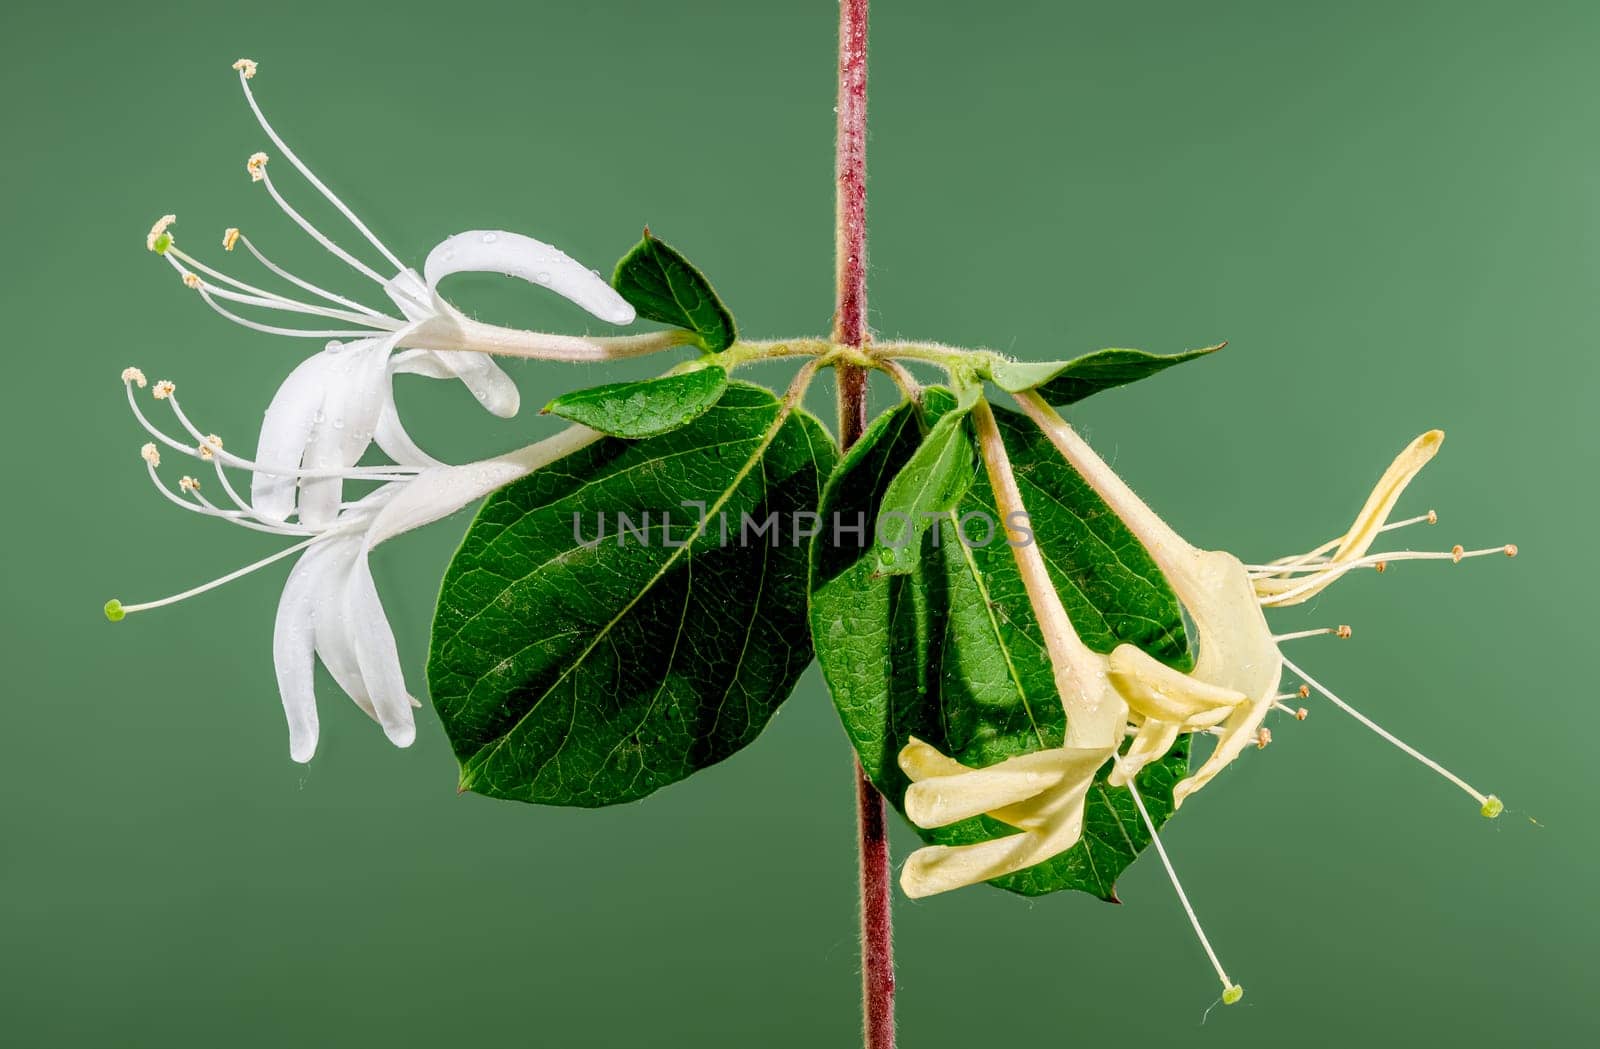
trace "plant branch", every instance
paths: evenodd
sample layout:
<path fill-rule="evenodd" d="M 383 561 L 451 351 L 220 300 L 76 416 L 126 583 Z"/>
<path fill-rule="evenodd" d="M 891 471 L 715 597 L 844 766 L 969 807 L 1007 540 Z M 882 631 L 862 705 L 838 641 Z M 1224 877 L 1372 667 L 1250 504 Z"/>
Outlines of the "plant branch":
<path fill-rule="evenodd" d="M 866 295 L 866 100 L 868 0 L 840 0 L 840 20 L 836 154 L 836 302 L 832 342 L 861 351 L 868 343 Z M 854 763 L 858 840 L 864 1043 L 866 1049 L 893 1049 L 895 1038 L 894 998 L 895 994 L 891 916 L 892 885 L 885 802 L 856 759 Z M 837 363 L 839 437 L 846 450 L 861 436 L 867 424 L 867 369 L 842 358 Z"/>

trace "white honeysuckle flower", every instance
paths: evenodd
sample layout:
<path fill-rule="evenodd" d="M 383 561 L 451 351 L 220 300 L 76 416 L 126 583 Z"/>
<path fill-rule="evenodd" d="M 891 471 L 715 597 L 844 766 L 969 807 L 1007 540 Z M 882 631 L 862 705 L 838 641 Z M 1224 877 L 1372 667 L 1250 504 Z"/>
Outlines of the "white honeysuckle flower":
<path fill-rule="evenodd" d="M 131 613 L 167 606 L 198 595 L 298 553 L 299 559 L 284 585 L 274 624 L 273 659 L 290 735 L 290 756 L 297 762 L 309 762 L 316 749 L 319 724 L 313 685 L 315 660 L 319 657 L 341 689 L 376 722 L 395 745 L 405 747 L 415 739 L 414 700 L 406 687 L 397 647 L 367 561 L 373 548 L 389 538 L 440 519 L 488 493 L 599 438 L 599 433 L 577 425 L 517 452 L 457 467 L 426 460 L 367 467 L 293 468 L 287 472 L 227 453 L 219 436 L 201 433 L 181 408 L 173 384 L 163 381 L 164 399 L 188 439 L 181 440 L 153 424 L 138 405 L 133 389 L 143 385 L 141 372 L 130 368 L 122 375 L 131 409 L 142 426 L 162 445 L 182 455 L 211 464 L 229 506 L 220 506 L 203 496 L 198 480 L 185 476 L 174 493 L 157 473 L 161 458 L 155 441 L 140 449 L 153 485 L 178 507 L 256 531 L 298 539 L 293 545 L 233 572 L 170 597 L 137 604 L 107 601 L 106 616 L 115 623 Z M 379 485 L 358 500 L 334 504 L 329 520 L 289 522 L 260 511 L 234 488 L 228 470 L 283 477 L 306 486 L 331 479 Z"/>
<path fill-rule="evenodd" d="M 221 247 L 229 253 L 241 245 L 269 275 L 297 289 L 292 293 L 269 290 L 222 272 L 178 246 L 171 231 L 176 216 L 164 214 L 147 234 L 147 248 L 168 261 L 211 308 L 231 321 L 260 332 L 328 341 L 325 349 L 302 363 L 289 375 L 264 417 L 256 461 L 275 468 L 252 479 L 252 500 L 262 515 L 285 521 L 296 508 L 295 468 L 320 474 L 298 488 L 300 519 L 324 526 L 333 520 L 344 483 L 337 470 L 357 463 L 373 441 L 397 461 L 428 459 L 400 427 L 393 405 L 392 379 L 400 372 L 461 380 L 490 412 L 505 418 L 517 413 L 519 390 L 490 354 L 567 361 L 595 361 L 642 355 L 683 343 L 684 332 L 662 332 L 630 337 L 592 338 L 502 328 L 468 318 L 439 295 L 438 286 L 446 277 L 463 272 L 490 272 L 517 277 L 561 295 L 603 321 L 624 326 L 635 320 L 635 311 L 602 277 L 553 246 L 519 233 L 475 229 L 446 238 L 428 254 L 421 273 L 405 265 L 305 164 L 268 122 L 249 85 L 258 64 L 244 58 L 234 64 L 247 102 L 272 145 L 385 261 L 374 268 L 324 234 L 287 201 L 269 173 L 269 155 L 256 152 L 245 165 L 251 179 L 261 184 L 287 217 L 315 242 L 377 287 L 388 302 L 380 308 L 313 284 L 277 264 L 236 227 L 225 230 Z M 333 324 L 320 327 L 282 327 L 243 314 L 230 307 L 285 313 Z"/>

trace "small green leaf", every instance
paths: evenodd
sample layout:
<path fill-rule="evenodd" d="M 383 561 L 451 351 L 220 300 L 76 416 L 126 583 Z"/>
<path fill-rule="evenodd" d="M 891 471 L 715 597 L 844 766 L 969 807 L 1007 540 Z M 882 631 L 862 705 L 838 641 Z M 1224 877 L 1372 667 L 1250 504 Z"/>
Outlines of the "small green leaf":
<path fill-rule="evenodd" d="M 881 574 L 872 545 L 841 531 L 823 532 L 812 542 L 810 616 L 816 654 L 847 733 L 873 783 L 901 810 L 907 782 L 895 759 L 911 736 L 922 739 L 971 768 L 988 766 L 1015 755 L 1061 745 L 1066 724 L 1047 653 L 1010 548 L 1002 536 L 985 545 L 977 513 L 993 521 L 997 513 L 987 478 L 981 470 L 970 490 L 943 522 L 940 544 L 923 543 L 923 555 L 908 575 Z M 1180 605 L 1142 545 L 1025 417 L 998 409 L 995 413 L 1045 562 L 1076 630 L 1090 648 L 1104 653 L 1125 640 L 1183 671 L 1192 667 Z M 1107 785 L 1110 762 L 1087 797 L 1083 838 L 1071 850 L 992 884 L 1029 896 L 1070 889 L 1113 899 L 1116 878 L 1151 841 L 1128 791 Z M 824 520 L 874 519 L 892 479 L 909 463 L 923 442 L 916 412 L 906 404 L 880 417 L 841 461 L 825 489 L 821 510 Z M 1171 753 L 1142 770 L 1137 783 L 1158 826 L 1172 811 L 1171 787 L 1187 772 L 1187 740 L 1182 738 Z M 1005 825 L 982 817 L 920 834 L 929 842 L 963 845 L 1014 832 Z M 956 411 L 953 396 L 933 388 L 923 400 L 931 413 Z"/>
<path fill-rule="evenodd" d="M 644 317 L 694 332 L 702 349 L 718 353 L 734 343 L 737 335 L 734 319 L 715 292 L 707 278 L 682 255 L 652 235 L 647 227 L 640 242 L 618 262 L 612 280 L 613 287 Z"/>
<path fill-rule="evenodd" d="M 988 378 L 1003 390 L 1014 393 L 1035 389 L 1049 404 L 1060 405 L 1074 403 L 1099 392 L 1150 377 L 1170 367 L 1211 354 L 1227 344 L 1220 344 L 1166 356 L 1157 355 L 1134 349 L 1102 349 L 1066 362 L 999 362 L 990 366 Z"/>
<path fill-rule="evenodd" d="M 876 519 L 875 533 L 878 540 L 878 567 L 881 572 L 900 574 L 911 572 L 922 556 L 922 540 L 935 520 L 956 506 L 971 487 L 976 475 L 976 453 L 969 424 L 970 407 L 959 407 L 940 416 L 916 450 L 886 488 Z"/>
<path fill-rule="evenodd" d="M 550 402 L 543 410 L 613 436 L 634 439 L 653 437 L 686 425 L 711 408 L 720 398 L 728 383 L 726 372 L 721 367 L 707 366 L 683 373 L 641 382 L 608 384 L 568 393 Z"/>
<path fill-rule="evenodd" d="M 785 407 L 768 390 L 732 382 L 717 405 L 683 428 L 642 441 L 605 438 L 500 490 L 486 500 L 444 577 L 434 621 L 428 671 L 432 698 L 461 767 L 461 788 L 494 797 L 555 805 L 598 806 L 634 800 L 726 758 L 755 739 L 811 661 L 805 620 L 807 551 L 795 534 L 814 525 L 819 490 L 836 457 L 831 437 L 811 415 Z"/>

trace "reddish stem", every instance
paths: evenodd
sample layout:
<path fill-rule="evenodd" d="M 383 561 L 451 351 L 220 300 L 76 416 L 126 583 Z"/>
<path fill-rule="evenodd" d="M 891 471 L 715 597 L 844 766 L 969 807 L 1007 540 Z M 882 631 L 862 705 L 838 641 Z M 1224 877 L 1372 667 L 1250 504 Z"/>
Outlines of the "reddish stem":
<path fill-rule="evenodd" d="M 867 341 L 866 250 L 866 99 L 868 0 L 841 0 L 836 150 L 836 306 L 833 335 L 836 343 L 860 347 Z M 846 449 L 860 436 L 866 425 L 866 371 L 853 365 L 841 365 L 838 369 L 840 440 Z"/>
<path fill-rule="evenodd" d="M 836 307 L 832 339 L 837 343 L 860 347 L 868 340 L 866 305 L 866 61 L 869 0 L 841 0 L 836 155 Z M 865 1049 L 893 1049 L 895 1042 L 895 987 L 891 915 L 892 881 L 884 798 L 868 779 L 858 759 L 854 763 L 858 822 L 860 921 Z M 839 394 L 839 424 L 841 445 L 847 449 L 863 434 L 867 420 L 867 372 L 858 366 L 841 364 L 836 369 Z"/>

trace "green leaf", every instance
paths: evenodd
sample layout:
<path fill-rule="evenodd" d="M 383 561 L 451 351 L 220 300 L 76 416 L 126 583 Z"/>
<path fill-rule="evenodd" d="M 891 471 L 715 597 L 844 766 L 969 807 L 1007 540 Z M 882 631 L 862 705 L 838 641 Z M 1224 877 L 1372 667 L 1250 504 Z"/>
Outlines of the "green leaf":
<path fill-rule="evenodd" d="M 614 436 L 634 439 L 652 437 L 686 425 L 711 408 L 722 395 L 728 384 L 726 372 L 721 367 L 708 366 L 683 373 L 641 382 L 607 384 L 565 394 L 546 405 L 542 412 L 559 416 Z"/>
<path fill-rule="evenodd" d="M 922 538 L 937 517 L 954 508 L 971 487 L 976 476 L 976 452 L 969 424 L 970 406 L 945 412 L 936 422 L 916 450 L 888 485 L 877 513 L 878 571 L 901 574 L 911 572 L 921 558 Z"/>
<path fill-rule="evenodd" d="M 822 482 L 836 458 L 831 438 L 813 416 L 783 407 L 768 390 L 732 382 L 717 405 L 681 429 L 639 442 L 605 438 L 495 493 L 485 502 L 445 575 L 434 621 L 428 674 L 432 697 L 461 767 L 461 787 L 486 795 L 547 804 L 597 806 L 637 799 L 724 759 L 755 739 L 811 660 L 805 621 L 806 549 L 793 536 L 810 525 Z M 597 544 L 597 514 L 605 514 L 605 535 Z"/>
<path fill-rule="evenodd" d="M 613 287 L 644 317 L 691 331 L 703 349 L 718 353 L 734 343 L 737 335 L 735 322 L 705 276 L 678 252 L 655 237 L 646 228 L 641 241 L 618 262 L 612 280 Z"/>
<path fill-rule="evenodd" d="M 1102 349 L 1066 362 L 998 362 L 990 366 L 987 377 L 1002 389 L 1013 393 L 1036 389 L 1047 402 L 1056 405 L 1070 404 L 1102 391 L 1147 378 L 1175 365 L 1206 356 L 1222 348 L 1226 343 L 1164 356 L 1133 349 Z"/>
<path fill-rule="evenodd" d="M 956 537 L 960 521 L 969 514 L 997 515 L 986 476 L 981 473 L 957 508 L 924 538 L 922 557 L 908 575 L 881 575 L 872 548 L 823 533 L 813 542 L 810 619 L 818 658 L 847 732 L 873 782 L 899 808 L 908 784 L 895 759 L 911 736 L 923 739 L 969 767 L 984 767 L 1012 756 L 1062 744 L 1064 717 L 1043 641 L 1004 535 L 985 546 L 978 517 L 967 518 L 971 548 Z M 1087 645 L 1103 653 L 1126 640 L 1179 669 L 1192 668 L 1180 606 L 1148 554 L 1122 523 L 1022 415 L 995 410 L 1036 537 L 1069 615 Z M 1088 797 L 1083 839 L 1071 851 L 993 883 L 1028 896 L 1072 888 L 1112 900 L 1116 878 L 1150 841 L 1128 791 L 1105 785 L 1110 763 Z M 822 518 L 874 519 L 891 479 L 911 460 L 922 440 L 915 412 L 904 405 L 879 418 L 843 459 L 823 493 Z M 1172 810 L 1171 788 L 1187 772 L 1187 743 L 1182 742 L 1162 760 L 1144 769 L 1138 781 L 1153 819 L 1163 822 Z M 922 834 L 926 841 L 960 845 L 1015 831 L 982 817 Z M 951 397 L 931 389 L 924 400 L 931 410 L 951 411 Z"/>

